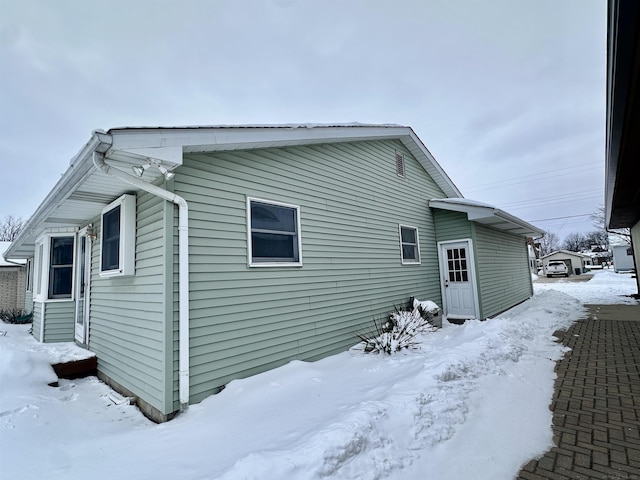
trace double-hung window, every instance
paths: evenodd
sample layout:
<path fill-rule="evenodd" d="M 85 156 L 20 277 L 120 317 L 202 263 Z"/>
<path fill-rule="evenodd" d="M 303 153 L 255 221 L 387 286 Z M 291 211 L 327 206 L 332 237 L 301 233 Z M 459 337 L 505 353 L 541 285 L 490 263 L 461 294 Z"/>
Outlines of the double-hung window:
<path fill-rule="evenodd" d="M 135 217 L 136 201 L 135 196 L 126 194 L 119 198 L 106 207 L 102 212 L 101 221 L 100 260 L 100 275 L 104 277 L 133 275 L 135 270 Z"/>
<path fill-rule="evenodd" d="M 419 242 L 418 229 L 415 227 L 399 225 L 402 264 L 420 264 L 420 259 Z"/>
<path fill-rule="evenodd" d="M 48 299 L 68 299 L 72 298 L 74 237 L 51 237 L 50 241 L 49 264 L 48 295 Z"/>
<path fill-rule="evenodd" d="M 75 235 L 46 234 L 37 240 L 35 255 L 33 261 L 33 274 L 31 284 L 34 300 L 41 302 L 52 300 L 70 300 L 73 296 L 73 282 Z"/>
<path fill-rule="evenodd" d="M 297 206 L 252 198 L 247 198 L 249 262 L 249 266 L 302 266 L 300 224 L 300 208 Z"/>

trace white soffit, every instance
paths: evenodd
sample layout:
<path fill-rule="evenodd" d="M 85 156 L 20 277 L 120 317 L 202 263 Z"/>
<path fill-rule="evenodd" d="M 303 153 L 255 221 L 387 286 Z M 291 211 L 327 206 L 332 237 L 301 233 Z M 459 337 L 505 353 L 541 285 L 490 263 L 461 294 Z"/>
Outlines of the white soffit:
<path fill-rule="evenodd" d="M 429 201 L 429 206 L 433 208 L 464 213 L 467 215 L 468 220 L 510 233 L 523 236 L 532 237 L 538 237 L 543 235 L 544 231 L 522 220 L 499 209 L 486 204 L 465 199 L 459 198 L 449 198 L 447 199 L 435 199 Z"/>

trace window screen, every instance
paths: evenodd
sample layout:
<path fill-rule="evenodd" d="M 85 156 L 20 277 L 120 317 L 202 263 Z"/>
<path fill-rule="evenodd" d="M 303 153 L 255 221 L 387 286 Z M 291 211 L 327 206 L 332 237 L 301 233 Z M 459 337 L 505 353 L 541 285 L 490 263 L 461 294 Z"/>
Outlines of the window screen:
<path fill-rule="evenodd" d="M 52 237 L 50 247 L 49 291 L 49 299 L 67 298 L 71 298 L 72 286 L 73 258 L 73 253 L 74 237 Z"/>
<path fill-rule="evenodd" d="M 102 221 L 102 248 L 101 271 L 118 270 L 120 262 L 120 226 L 121 206 L 119 205 L 103 214 Z"/>
<path fill-rule="evenodd" d="M 403 262 L 410 263 L 418 263 L 420 260 L 419 256 L 418 233 L 417 228 L 401 226 L 400 231 L 401 238 L 402 258 Z"/>
<path fill-rule="evenodd" d="M 251 262 L 259 262 L 291 263 L 300 261 L 299 248 L 298 215 L 298 208 L 255 201 L 250 201 L 251 249 Z"/>

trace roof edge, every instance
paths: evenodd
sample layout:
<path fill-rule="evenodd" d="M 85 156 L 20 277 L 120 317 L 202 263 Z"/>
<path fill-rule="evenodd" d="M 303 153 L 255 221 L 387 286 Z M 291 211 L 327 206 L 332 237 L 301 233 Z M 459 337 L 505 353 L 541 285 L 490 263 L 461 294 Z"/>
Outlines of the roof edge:
<path fill-rule="evenodd" d="M 544 235 L 544 230 L 538 228 L 523 220 L 500 209 L 484 203 L 462 198 L 446 198 L 444 199 L 433 199 L 429 201 L 429 207 L 444 210 L 465 213 L 470 221 L 477 221 L 484 220 L 496 217 L 503 220 L 508 223 L 527 231 L 525 236 L 530 236 L 536 238 Z M 513 233 L 521 236 L 522 234 Z"/>

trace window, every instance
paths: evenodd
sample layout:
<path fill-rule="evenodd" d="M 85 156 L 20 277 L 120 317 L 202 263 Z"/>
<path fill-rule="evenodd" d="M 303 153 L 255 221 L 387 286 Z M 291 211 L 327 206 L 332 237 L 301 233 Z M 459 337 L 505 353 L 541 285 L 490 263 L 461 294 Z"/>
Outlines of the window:
<path fill-rule="evenodd" d="M 34 259 L 35 263 L 34 282 L 34 297 L 41 299 L 43 285 L 43 276 L 42 274 L 44 258 L 44 245 L 43 240 L 39 240 L 36 244 L 36 250 Z"/>
<path fill-rule="evenodd" d="M 32 278 L 27 280 L 27 287 L 31 287 L 34 300 L 40 302 L 59 300 L 69 300 L 73 299 L 75 237 L 74 228 L 68 228 L 65 234 L 59 233 L 46 233 L 35 242 L 35 255 L 32 261 L 31 274 Z M 66 230 L 61 228 L 55 230 Z"/>
<path fill-rule="evenodd" d="M 448 281 L 453 282 L 465 282 L 469 281 L 469 277 L 466 254 L 466 248 L 452 248 L 447 250 Z"/>
<path fill-rule="evenodd" d="M 48 294 L 48 299 L 56 299 L 71 298 L 73 274 L 73 263 L 74 237 L 52 237 L 50 240 L 49 265 Z"/>
<path fill-rule="evenodd" d="M 136 199 L 134 195 L 124 195 L 109 205 L 102 211 L 101 226 L 100 275 L 104 277 L 109 276 L 116 276 L 133 275 L 135 270 L 135 217 Z"/>
<path fill-rule="evenodd" d="M 35 259 L 31 258 L 27 260 L 26 269 L 26 291 L 29 292 L 33 292 L 33 290 L 34 260 Z"/>
<path fill-rule="evenodd" d="M 247 198 L 248 218 L 248 228 L 249 266 L 302 266 L 300 226 L 300 208 L 296 206 L 256 199 Z"/>
<path fill-rule="evenodd" d="M 120 230 L 121 206 L 118 205 L 111 210 L 103 214 L 102 223 L 103 232 L 102 237 L 101 271 L 118 270 L 120 262 Z"/>
<path fill-rule="evenodd" d="M 418 229 L 414 227 L 400 225 L 400 236 L 401 248 L 402 264 L 420 264 L 419 242 Z"/>

